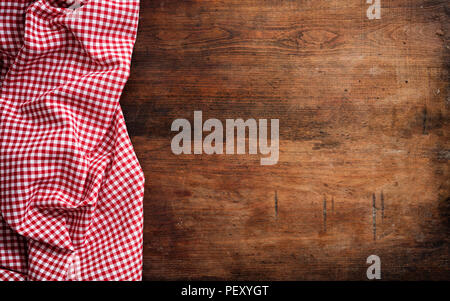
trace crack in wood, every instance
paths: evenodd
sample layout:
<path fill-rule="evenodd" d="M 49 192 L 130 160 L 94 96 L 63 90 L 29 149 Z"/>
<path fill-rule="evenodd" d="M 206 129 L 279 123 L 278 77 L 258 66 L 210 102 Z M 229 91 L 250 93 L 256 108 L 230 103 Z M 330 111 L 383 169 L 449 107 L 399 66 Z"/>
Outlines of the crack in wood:
<path fill-rule="evenodd" d="M 274 203 L 275 217 L 277 220 L 278 216 L 278 202 L 277 191 L 275 191 L 275 196 L 274 201 L 275 205 Z"/>
<path fill-rule="evenodd" d="M 423 135 L 426 135 L 427 133 L 427 107 L 425 106 L 423 110 Z"/>
<path fill-rule="evenodd" d="M 327 215 L 326 202 L 326 198 L 324 195 L 323 204 L 323 222 L 324 232 L 328 231 L 327 230 Z"/>
<path fill-rule="evenodd" d="M 373 227 L 373 239 L 375 242 L 376 238 L 376 210 L 377 212 L 376 205 L 376 198 L 375 193 L 373 193 L 372 204 L 372 209 Z"/>

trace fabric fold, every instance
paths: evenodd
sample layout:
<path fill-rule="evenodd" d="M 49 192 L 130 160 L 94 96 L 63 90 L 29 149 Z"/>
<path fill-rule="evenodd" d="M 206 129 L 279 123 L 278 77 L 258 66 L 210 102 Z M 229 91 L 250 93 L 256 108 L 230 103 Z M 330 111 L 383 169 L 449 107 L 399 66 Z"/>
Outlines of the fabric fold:
<path fill-rule="evenodd" d="M 0 11 L 12 12 L 0 26 L 1 30 L 22 30 L 22 38 L 5 39 L 9 46 L 0 46 L 1 58 L 6 58 L 0 67 L 5 68 L 0 86 L 0 208 L 4 225 L 18 237 L 26 238 L 27 280 L 139 280 L 141 276 L 142 258 L 142 204 L 144 177 L 127 133 L 119 99 L 129 75 L 132 51 L 136 36 L 140 1 L 134 0 L 105 1 L 101 0 L 82 1 L 75 9 L 70 9 L 74 1 L 51 0 L 23 1 L 18 4 L 13 1 L 1 1 Z M 79 271 L 72 271 L 75 253 Z M 23 10 L 25 19 L 17 12 L 19 8 Z M 15 31 L 11 37 L 20 36 Z"/>

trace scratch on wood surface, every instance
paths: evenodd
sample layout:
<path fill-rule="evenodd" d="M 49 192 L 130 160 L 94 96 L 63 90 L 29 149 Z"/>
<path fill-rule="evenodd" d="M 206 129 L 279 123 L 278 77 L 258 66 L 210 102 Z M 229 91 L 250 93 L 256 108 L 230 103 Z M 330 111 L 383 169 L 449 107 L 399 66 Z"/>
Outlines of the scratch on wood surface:
<path fill-rule="evenodd" d="M 278 200 L 277 191 L 275 191 L 275 196 L 274 201 L 275 217 L 277 220 L 278 216 Z"/>
<path fill-rule="evenodd" d="M 372 209 L 373 227 L 373 239 L 375 242 L 376 238 L 376 206 L 376 197 L 374 192 L 373 195 Z"/>
<path fill-rule="evenodd" d="M 326 202 L 326 198 L 324 195 L 323 204 L 323 224 L 324 232 L 328 231 L 327 230 L 327 215 Z"/>
<path fill-rule="evenodd" d="M 427 109 L 426 105 L 423 109 L 423 135 L 426 135 L 427 133 Z"/>

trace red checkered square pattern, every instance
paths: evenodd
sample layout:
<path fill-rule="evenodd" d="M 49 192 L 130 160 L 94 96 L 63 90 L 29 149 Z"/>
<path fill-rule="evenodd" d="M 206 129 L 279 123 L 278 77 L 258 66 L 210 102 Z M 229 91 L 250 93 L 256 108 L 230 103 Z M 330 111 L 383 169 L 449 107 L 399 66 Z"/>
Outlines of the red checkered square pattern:
<path fill-rule="evenodd" d="M 142 205 L 144 177 L 130 141 L 119 102 L 122 90 L 129 76 L 131 57 L 136 35 L 139 11 L 139 0 L 0 0 L 0 280 L 140 280 L 142 275 L 142 254 L 143 216 Z"/>

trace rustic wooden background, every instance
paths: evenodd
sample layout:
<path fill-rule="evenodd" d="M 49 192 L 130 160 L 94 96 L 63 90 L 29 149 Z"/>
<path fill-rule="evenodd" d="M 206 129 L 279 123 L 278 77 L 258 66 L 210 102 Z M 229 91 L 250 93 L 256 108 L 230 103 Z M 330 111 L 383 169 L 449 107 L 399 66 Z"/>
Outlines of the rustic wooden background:
<path fill-rule="evenodd" d="M 450 3 L 445 0 L 382 0 L 381 20 L 367 20 L 365 0 L 142 0 L 139 32 L 134 54 L 131 76 L 121 101 L 132 140 L 146 176 L 145 210 L 144 280 L 366 280 L 366 258 L 373 253 L 381 258 L 383 279 L 450 279 L 449 258 L 450 202 L 449 164 L 450 154 L 449 131 L 449 25 Z M 202 110 L 204 119 L 249 118 L 278 118 L 280 122 L 280 160 L 276 166 L 260 166 L 260 155 L 173 155 L 169 144 L 175 133 L 170 131 L 172 120 L 179 118 L 193 119 L 193 110 Z M 376 196 L 376 230 L 372 218 L 372 194 Z M 327 204 L 326 222 L 324 216 L 324 197 Z"/>

